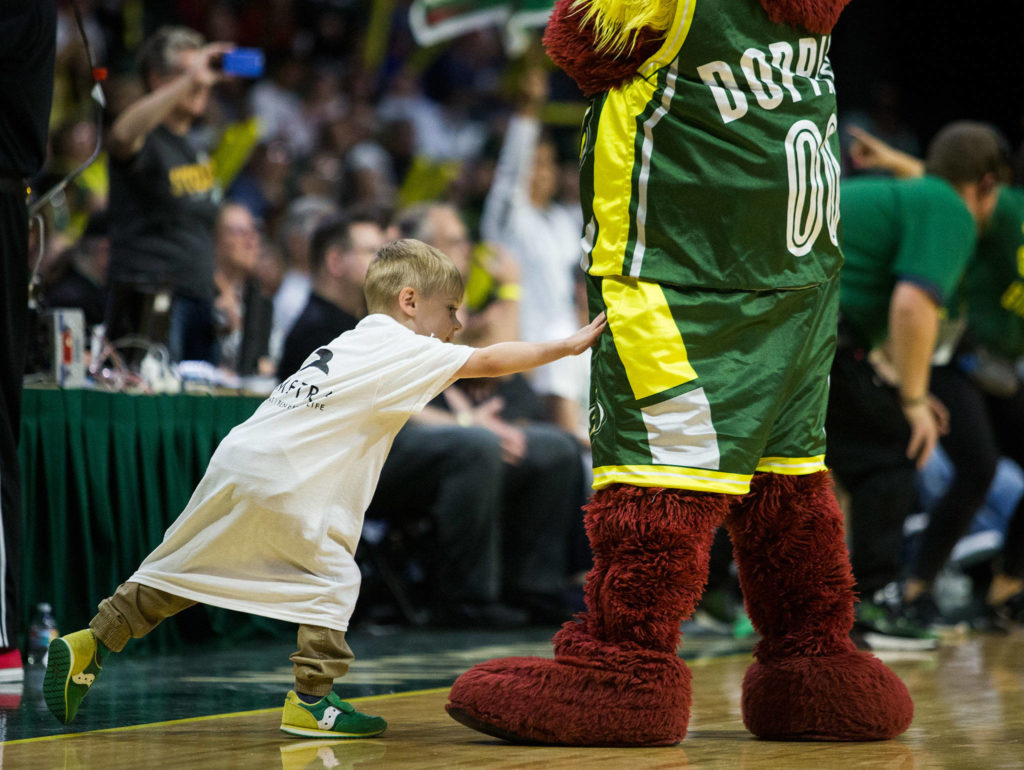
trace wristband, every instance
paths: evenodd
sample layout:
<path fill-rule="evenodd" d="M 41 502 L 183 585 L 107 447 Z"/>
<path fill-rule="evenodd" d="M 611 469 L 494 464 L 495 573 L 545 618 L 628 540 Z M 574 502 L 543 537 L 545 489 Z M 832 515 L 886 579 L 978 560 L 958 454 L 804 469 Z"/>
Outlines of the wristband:
<path fill-rule="evenodd" d="M 925 394 L 918 397 L 910 399 L 900 396 L 900 400 L 902 407 L 907 408 L 913 407 L 926 404 L 928 400 L 928 394 Z"/>
<path fill-rule="evenodd" d="M 468 412 L 460 412 L 456 414 L 456 422 L 459 426 L 464 427 L 470 427 L 473 423 L 473 419 L 472 415 Z"/>
<path fill-rule="evenodd" d="M 498 287 L 496 294 L 497 298 L 503 300 L 520 301 L 522 292 L 520 284 L 503 284 Z"/>

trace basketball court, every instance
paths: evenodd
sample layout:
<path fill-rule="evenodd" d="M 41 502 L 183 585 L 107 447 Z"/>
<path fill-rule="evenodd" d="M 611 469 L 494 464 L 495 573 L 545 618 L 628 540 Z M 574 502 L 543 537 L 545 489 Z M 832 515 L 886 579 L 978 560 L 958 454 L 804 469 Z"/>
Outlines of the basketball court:
<path fill-rule="evenodd" d="M 126 652 L 113 658 L 73 724 L 63 728 L 47 711 L 41 695 L 42 667 L 30 666 L 23 686 L 0 686 L 0 767 L 5 768 L 256 768 L 302 769 L 372 767 L 403 768 L 639 767 L 680 768 L 1024 768 L 1024 630 L 1010 635 L 950 634 L 937 652 L 879 654 L 907 683 L 917 706 L 912 727 L 897 740 L 862 744 L 766 742 L 755 739 L 744 729 L 740 715 L 740 686 L 754 640 L 695 634 L 686 637 L 681 651 L 693 669 L 694 703 L 689 732 L 682 744 L 668 748 L 626 749 L 514 746 L 472 731 L 450 719 L 444 711 L 448 687 L 457 675 L 476 662 L 504 655 L 551 655 L 549 628 L 512 632 L 455 632 L 394 629 L 358 630 L 349 637 L 358 660 L 336 690 L 363 711 L 384 716 L 390 727 L 380 738 L 353 741 L 292 739 L 279 731 L 280 706 L 291 681 L 288 642 L 266 641 L 231 648 L 206 645 L 172 655 Z"/>

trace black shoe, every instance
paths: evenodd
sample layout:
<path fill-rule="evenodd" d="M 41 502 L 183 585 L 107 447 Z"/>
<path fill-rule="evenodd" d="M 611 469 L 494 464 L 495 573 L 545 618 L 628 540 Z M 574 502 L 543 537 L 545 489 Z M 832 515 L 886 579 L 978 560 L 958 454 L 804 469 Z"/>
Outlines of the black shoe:
<path fill-rule="evenodd" d="M 521 628 L 529 625 L 530 617 L 526 611 L 496 602 L 463 602 L 435 608 L 430 623 L 435 627 L 465 629 L 471 628 L 488 629 L 502 629 Z"/>
<path fill-rule="evenodd" d="M 986 605 L 986 615 L 991 624 L 992 630 L 997 630 L 1005 632 L 1009 632 L 1024 624 L 1024 592 L 1020 592 L 998 605 Z"/>
<path fill-rule="evenodd" d="M 945 622 L 941 611 L 930 593 L 922 593 L 912 601 L 903 603 L 899 612 L 912 623 L 921 628 L 934 631 L 949 627 L 949 624 Z"/>
<path fill-rule="evenodd" d="M 911 651 L 932 650 L 938 647 L 938 635 L 934 632 L 918 625 L 901 613 L 899 608 L 862 601 L 855 606 L 855 620 L 853 635 L 859 646 L 865 646 L 874 650 L 896 650 Z"/>

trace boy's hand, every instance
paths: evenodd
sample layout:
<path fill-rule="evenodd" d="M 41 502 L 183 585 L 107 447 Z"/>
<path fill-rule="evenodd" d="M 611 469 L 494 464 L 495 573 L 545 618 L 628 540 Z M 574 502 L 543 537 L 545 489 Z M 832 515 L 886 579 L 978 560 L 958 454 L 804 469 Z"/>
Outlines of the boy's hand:
<path fill-rule="evenodd" d="M 578 331 L 566 340 L 570 348 L 572 355 L 578 355 L 592 346 L 603 331 L 606 325 L 606 314 L 603 312 L 589 324 Z"/>

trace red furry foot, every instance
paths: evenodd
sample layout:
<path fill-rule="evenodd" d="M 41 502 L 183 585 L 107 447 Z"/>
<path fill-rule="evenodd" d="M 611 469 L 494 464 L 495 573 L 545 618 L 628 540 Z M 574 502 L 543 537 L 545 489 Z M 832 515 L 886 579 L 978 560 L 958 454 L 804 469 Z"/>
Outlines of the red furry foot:
<path fill-rule="evenodd" d="M 892 739 L 907 729 L 913 718 L 913 703 L 903 682 L 879 660 L 870 654 L 852 651 L 820 657 L 796 657 L 751 665 L 743 681 L 742 705 L 743 719 L 748 730 L 760 738 L 772 740 L 810 740 L 863 741 Z"/>
<path fill-rule="evenodd" d="M 476 730 L 511 742 L 585 746 L 656 746 L 677 744 L 685 736 L 691 703 L 690 671 L 675 654 L 606 645 L 573 630 L 571 623 L 559 634 L 557 659 L 529 658 L 506 658 L 478 664 L 458 678 L 451 689 L 446 710 L 457 721 Z"/>

